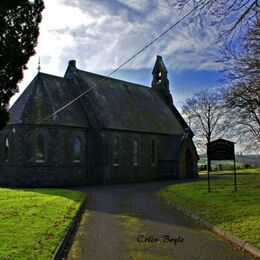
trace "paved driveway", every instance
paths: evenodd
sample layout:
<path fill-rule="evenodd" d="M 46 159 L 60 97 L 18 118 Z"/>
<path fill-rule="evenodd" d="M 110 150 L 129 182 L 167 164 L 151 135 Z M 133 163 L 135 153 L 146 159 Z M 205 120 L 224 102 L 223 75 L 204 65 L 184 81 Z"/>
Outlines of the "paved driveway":
<path fill-rule="evenodd" d="M 86 187 L 79 189 L 91 196 L 91 201 L 79 227 L 68 254 L 68 259 L 98 259 L 102 260 L 139 259 L 203 259 L 209 260 L 213 259 L 222 260 L 252 259 L 247 255 L 237 250 L 228 242 L 222 239 L 198 225 L 177 211 L 168 206 L 154 195 L 157 190 L 174 183 L 170 182 L 154 182 L 156 183 L 128 184 L 122 185 L 104 186 Z"/>

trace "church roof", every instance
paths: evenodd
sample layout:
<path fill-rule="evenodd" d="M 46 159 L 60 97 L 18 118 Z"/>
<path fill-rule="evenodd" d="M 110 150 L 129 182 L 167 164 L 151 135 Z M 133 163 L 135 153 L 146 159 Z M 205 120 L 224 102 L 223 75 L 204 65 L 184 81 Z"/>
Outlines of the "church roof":
<path fill-rule="evenodd" d="M 86 91 L 89 87 L 96 86 L 86 95 L 99 120 L 103 128 L 148 132 L 170 134 L 174 134 L 182 132 L 182 127 L 172 112 L 162 99 L 151 87 L 147 87 L 140 85 L 91 73 L 79 70 L 77 70 L 79 76 L 84 82 L 83 87 Z"/>
<path fill-rule="evenodd" d="M 29 85 L 10 109 L 10 120 L 9 124 L 53 124 L 71 126 L 92 127 L 90 112 L 92 116 L 94 115 L 101 128 L 108 129 L 113 129 L 152 133 L 171 134 L 182 134 L 187 125 L 176 109 L 170 109 L 158 93 L 149 87 L 99 75 L 74 68 L 72 72 L 69 66 L 64 78 L 43 73 L 39 73 Z M 60 112 L 47 120 L 41 121 L 85 91 L 90 88 L 92 88 L 84 97 L 73 103 Z M 75 75 L 73 81 L 68 75 Z"/>
<path fill-rule="evenodd" d="M 9 124 L 54 124 L 72 126 L 86 126 L 87 122 L 85 115 L 81 108 L 75 103 L 46 121 L 42 122 L 41 121 L 48 116 L 73 99 L 75 95 L 72 92 L 69 82 L 63 78 L 43 73 L 38 73 L 38 74 L 29 85 L 10 109 L 10 119 Z"/>

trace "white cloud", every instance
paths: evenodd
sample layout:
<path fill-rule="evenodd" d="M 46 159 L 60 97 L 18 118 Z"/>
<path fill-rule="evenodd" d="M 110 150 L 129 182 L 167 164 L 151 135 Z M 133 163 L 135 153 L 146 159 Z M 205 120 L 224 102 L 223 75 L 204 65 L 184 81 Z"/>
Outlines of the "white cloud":
<path fill-rule="evenodd" d="M 144 12 L 148 9 L 149 5 L 152 1 L 146 0 L 141 0 L 143 1 L 137 0 L 117 0 L 117 1 L 126 6 L 130 8 L 135 11 L 140 12 Z"/>
<path fill-rule="evenodd" d="M 110 71 L 116 68 L 162 32 L 180 18 L 180 14 L 160 1 L 144 0 L 119 0 L 115 1 L 107 0 L 94 1 L 84 0 L 45 0 L 45 9 L 43 13 L 43 18 L 40 28 L 39 44 L 36 49 L 37 54 L 30 59 L 27 70 L 24 75 L 24 79 L 20 86 L 21 91 L 26 87 L 37 71 L 38 56 L 41 56 L 41 63 L 42 71 L 56 75 L 63 75 L 69 59 L 76 59 L 79 68 L 95 72 Z M 211 27 L 203 30 L 191 24 L 187 26 L 180 24 L 170 32 L 124 67 L 133 69 L 152 68 L 156 55 L 161 54 L 173 70 L 193 69 L 198 70 L 216 70 L 219 66 L 215 63 L 216 55 L 214 32 Z M 131 9 L 139 13 L 132 16 Z M 117 2 L 121 3 L 120 7 Z M 123 8 L 124 4 L 127 8 Z"/>
<path fill-rule="evenodd" d="M 64 48 L 65 51 L 61 58 L 65 58 L 67 52 L 75 53 L 76 57 L 85 68 L 91 70 L 98 72 L 106 70 L 111 70 L 115 68 L 138 51 L 157 36 L 164 30 L 181 17 L 174 9 L 164 5 L 154 4 L 148 9 L 149 4 L 154 1 L 119 0 L 132 9 L 145 11 L 145 15 L 138 16 L 129 20 L 129 10 L 120 10 L 120 12 L 109 12 L 107 5 L 94 4 L 90 4 L 89 10 L 92 10 L 93 6 L 98 5 L 99 14 L 95 13 L 95 21 L 91 24 L 85 24 L 67 31 L 69 34 L 73 35 L 77 45 L 68 48 Z M 180 24 L 171 31 L 147 50 L 137 57 L 134 61 L 129 63 L 125 68 L 147 68 L 151 67 L 154 60 L 154 56 L 158 53 L 164 56 L 164 59 L 169 60 L 173 55 L 175 63 L 172 64 L 172 68 L 176 70 L 189 69 L 203 70 L 208 69 L 216 70 L 219 65 L 215 63 L 216 55 L 214 32 L 211 27 L 204 30 L 202 35 L 201 29 L 192 24 L 185 26 Z M 85 1 L 77 1 L 79 8 L 85 9 Z"/>

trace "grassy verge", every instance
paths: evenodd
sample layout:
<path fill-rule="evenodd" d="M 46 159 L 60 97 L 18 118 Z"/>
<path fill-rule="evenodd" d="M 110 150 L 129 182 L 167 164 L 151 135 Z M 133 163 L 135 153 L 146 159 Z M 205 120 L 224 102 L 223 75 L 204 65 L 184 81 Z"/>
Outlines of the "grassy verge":
<path fill-rule="evenodd" d="M 203 181 L 173 185 L 167 187 L 159 191 L 159 195 L 168 202 L 173 202 L 198 215 L 209 222 L 225 230 L 251 244 L 259 248 L 260 248 L 260 174 L 252 174 L 248 175 L 242 175 L 237 178 L 238 186 L 238 192 L 233 192 L 233 179 L 231 175 L 222 179 L 211 180 L 212 188 L 212 193 L 207 193 L 207 180 Z"/>
<path fill-rule="evenodd" d="M 55 250 L 62 238 L 84 199 L 84 194 L 79 192 L 57 189 L 10 189 L 0 188 L 0 259 L 50 259 Z"/>

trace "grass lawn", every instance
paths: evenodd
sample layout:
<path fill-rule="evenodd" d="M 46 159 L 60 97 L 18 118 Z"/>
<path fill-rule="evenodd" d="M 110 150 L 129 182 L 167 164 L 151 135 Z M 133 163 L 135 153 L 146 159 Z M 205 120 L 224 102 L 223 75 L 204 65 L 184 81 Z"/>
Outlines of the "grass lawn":
<path fill-rule="evenodd" d="M 0 259 L 50 259 L 56 248 L 84 199 L 84 193 L 58 189 L 12 189 L 0 188 Z"/>
<path fill-rule="evenodd" d="M 159 191 L 159 195 L 168 202 L 173 202 L 198 215 L 209 222 L 253 245 L 256 247 L 260 248 L 260 169 L 256 170 L 253 175 L 252 170 L 243 170 L 246 174 L 237 176 L 238 189 L 237 193 L 233 191 L 233 180 L 232 176 L 226 176 L 220 179 L 211 180 L 212 188 L 212 193 L 207 193 L 207 180 L 199 181 L 188 183 L 173 185 L 167 187 Z"/>
<path fill-rule="evenodd" d="M 253 169 L 237 169 L 236 171 L 237 175 L 251 175 L 260 174 L 260 168 L 255 168 Z M 234 170 L 222 170 L 220 171 L 212 171 L 211 174 L 217 174 L 232 175 L 234 174 Z M 199 174 L 202 175 L 207 174 L 207 171 L 200 171 Z"/>

